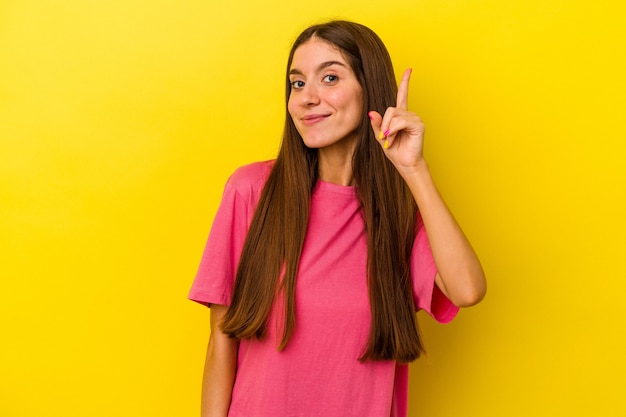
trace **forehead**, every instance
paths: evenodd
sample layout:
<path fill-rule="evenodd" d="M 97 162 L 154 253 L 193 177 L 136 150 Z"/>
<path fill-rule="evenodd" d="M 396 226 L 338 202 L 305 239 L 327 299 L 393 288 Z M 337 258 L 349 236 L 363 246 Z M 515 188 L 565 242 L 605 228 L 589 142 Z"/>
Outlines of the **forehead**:
<path fill-rule="evenodd" d="M 350 66 L 344 57 L 340 49 L 334 45 L 330 43 L 315 37 L 313 37 L 302 44 L 295 50 L 290 68 L 291 69 L 299 69 L 314 68 L 318 66 L 319 64 L 332 61 L 340 62 L 350 69 Z"/>

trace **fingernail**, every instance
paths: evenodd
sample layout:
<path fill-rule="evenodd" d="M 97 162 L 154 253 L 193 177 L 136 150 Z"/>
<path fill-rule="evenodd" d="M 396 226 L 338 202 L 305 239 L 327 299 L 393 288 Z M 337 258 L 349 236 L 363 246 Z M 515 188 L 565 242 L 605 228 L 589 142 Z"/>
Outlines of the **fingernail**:
<path fill-rule="evenodd" d="M 384 137 L 387 137 L 389 135 L 390 131 L 388 128 L 384 133 Z"/>
<path fill-rule="evenodd" d="M 390 148 L 389 147 L 389 141 L 387 140 L 385 140 L 383 147 L 386 149 Z"/>
<path fill-rule="evenodd" d="M 371 112 L 368 112 L 368 116 L 370 120 L 373 120 L 373 115 L 372 117 Z"/>
<path fill-rule="evenodd" d="M 381 131 L 379 134 L 378 139 L 382 140 L 383 138 L 384 140 L 385 136 L 384 132 Z"/>

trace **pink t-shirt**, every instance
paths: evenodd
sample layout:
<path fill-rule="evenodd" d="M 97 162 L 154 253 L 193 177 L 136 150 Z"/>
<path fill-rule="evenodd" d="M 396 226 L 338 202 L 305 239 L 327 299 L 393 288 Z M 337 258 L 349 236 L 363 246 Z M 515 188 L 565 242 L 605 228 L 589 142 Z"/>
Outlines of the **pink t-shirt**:
<path fill-rule="evenodd" d="M 260 341 L 241 340 L 238 355 L 238 365 L 229 417 L 402 417 L 407 416 L 408 368 L 393 361 L 359 361 L 367 342 L 370 329 L 370 313 L 366 273 L 367 250 L 364 226 L 355 190 L 351 187 L 318 181 L 312 195 L 309 225 L 303 248 L 296 286 L 296 326 L 292 337 L 283 352 L 277 350 L 281 335 L 275 307 L 268 319 L 268 336 Z M 214 221 L 198 272 L 188 298 L 201 303 L 229 305 L 240 254 L 257 203 L 273 162 L 268 160 L 239 168 L 227 182 L 221 204 Z M 414 297 L 417 308 L 425 310 L 437 320 L 445 323 L 453 319 L 458 310 L 434 284 L 436 269 L 426 234 L 420 217 L 411 264 Z"/>

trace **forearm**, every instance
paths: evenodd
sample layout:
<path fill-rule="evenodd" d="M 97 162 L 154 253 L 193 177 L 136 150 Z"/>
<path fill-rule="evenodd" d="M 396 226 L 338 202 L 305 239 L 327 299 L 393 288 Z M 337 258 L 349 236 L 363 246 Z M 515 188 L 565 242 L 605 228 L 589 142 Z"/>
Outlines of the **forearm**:
<path fill-rule="evenodd" d="M 437 284 L 447 297 L 456 305 L 462 307 L 474 305 L 482 299 L 486 291 L 486 283 L 483 269 L 477 256 L 466 237 L 442 198 L 432 178 L 426 162 L 422 161 L 413 168 L 399 171 L 408 185 L 419 208 L 427 232 L 433 255 L 438 271 Z"/>
<path fill-rule="evenodd" d="M 225 310 L 225 306 L 219 306 L 213 305 L 211 313 L 211 334 L 207 350 L 202 387 L 201 412 L 201 417 L 226 417 L 228 413 L 235 378 L 238 342 L 229 338 L 220 331 L 218 325 Z"/>

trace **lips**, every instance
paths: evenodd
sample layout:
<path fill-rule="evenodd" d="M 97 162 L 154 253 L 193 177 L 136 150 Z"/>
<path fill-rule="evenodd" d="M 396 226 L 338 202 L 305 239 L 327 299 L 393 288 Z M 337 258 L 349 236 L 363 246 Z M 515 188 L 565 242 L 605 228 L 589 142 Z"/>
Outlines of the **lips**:
<path fill-rule="evenodd" d="M 324 120 L 331 115 L 329 114 L 312 114 L 304 116 L 301 119 L 304 125 L 308 126 L 316 124 Z"/>

